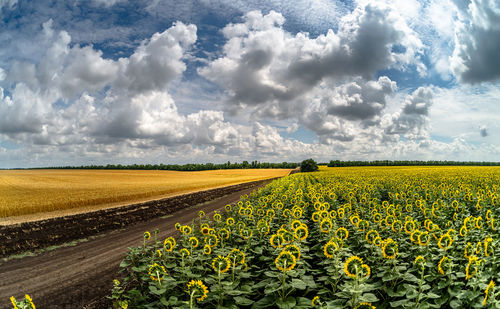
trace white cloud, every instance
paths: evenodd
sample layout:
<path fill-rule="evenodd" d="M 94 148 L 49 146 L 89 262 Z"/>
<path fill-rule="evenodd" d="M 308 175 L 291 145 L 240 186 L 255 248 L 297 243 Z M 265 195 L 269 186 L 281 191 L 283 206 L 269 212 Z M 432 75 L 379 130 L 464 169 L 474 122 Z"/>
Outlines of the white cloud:
<path fill-rule="evenodd" d="M 128 0 L 92 0 L 92 2 L 96 5 L 101 5 L 108 8 L 115 5 L 115 4 L 120 3 L 126 2 Z"/>

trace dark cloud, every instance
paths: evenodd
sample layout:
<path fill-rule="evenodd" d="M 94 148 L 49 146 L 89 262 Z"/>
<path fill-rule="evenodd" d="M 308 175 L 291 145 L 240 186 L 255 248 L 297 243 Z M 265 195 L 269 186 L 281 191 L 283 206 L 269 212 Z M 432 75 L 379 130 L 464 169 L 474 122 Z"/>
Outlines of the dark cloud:
<path fill-rule="evenodd" d="M 481 0 L 461 1 L 455 0 L 454 2 L 458 9 L 458 20 L 455 25 L 456 30 L 455 43 L 455 47 L 451 61 L 452 68 L 456 76 L 463 82 L 473 84 L 488 81 L 495 81 L 500 80 L 500 57 L 498 56 L 500 52 L 500 2 L 493 0 Z"/>
<path fill-rule="evenodd" d="M 482 138 L 483 137 L 487 137 L 489 135 L 488 132 L 487 127 L 485 126 L 481 126 L 479 130 L 481 132 L 479 132 Z"/>

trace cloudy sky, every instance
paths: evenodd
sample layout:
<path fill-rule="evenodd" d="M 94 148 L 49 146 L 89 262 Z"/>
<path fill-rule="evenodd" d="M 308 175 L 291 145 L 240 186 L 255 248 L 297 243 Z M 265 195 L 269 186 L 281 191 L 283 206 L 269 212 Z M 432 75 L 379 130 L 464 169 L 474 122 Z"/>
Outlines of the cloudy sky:
<path fill-rule="evenodd" d="M 500 161 L 500 2 L 493 0 L 432 0 L 428 1 L 368 0 L 341 1 L 329 0 L 183 0 L 80 0 L 42 1 L 0 0 L 0 168 L 119 163 L 173 163 L 243 161 L 295 162 L 311 157 L 318 161 L 387 159 Z"/>

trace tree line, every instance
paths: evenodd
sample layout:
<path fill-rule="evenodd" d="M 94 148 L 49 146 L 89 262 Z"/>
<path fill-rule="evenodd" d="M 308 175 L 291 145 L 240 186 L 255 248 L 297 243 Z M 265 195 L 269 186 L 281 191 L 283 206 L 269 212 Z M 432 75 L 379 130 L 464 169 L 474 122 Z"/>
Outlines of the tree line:
<path fill-rule="evenodd" d="M 287 162 L 277 163 L 273 163 L 253 161 L 252 162 L 244 161 L 241 164 L 236 162 L 232 163 L 230 161 L 220 164 L 209 163 L 201 164 L 194 163 L 181 165 L 179 164 L 136 164 L 126 165 L 118 164 L 96 165 L 69 166 L 51 167 L 46 167 L 43 169 L 106 169 L 121 170 L 119 169 L 128 170 L 163 170 L 186 171 L 219 170 L 220 169 L 267 169 L 271 168 L 276 169 L 282 168 L 283 169 L 292 169 L 298 167 L 299 163 L 291 163 Z"/>
<path fill-rule="evenodd" d="M 395 161 L 387 160 L 363 161 L 351 161 L 331 160 L 327 167 L 339 167 L 362 166 L 499 166 L 500 162 L 488 162 L 484 161 L 480 162 L 476 161 L 440 161 L 432 160 L 428 161 L 410 160 L 399 160 Z"/>

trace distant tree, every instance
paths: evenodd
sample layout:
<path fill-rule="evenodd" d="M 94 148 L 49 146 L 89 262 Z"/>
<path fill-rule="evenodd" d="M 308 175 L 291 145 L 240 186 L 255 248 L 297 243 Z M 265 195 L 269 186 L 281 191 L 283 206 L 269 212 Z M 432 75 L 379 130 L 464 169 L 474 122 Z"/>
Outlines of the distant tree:
<path fill-rule="evenodd" d="M 316 171 L 318 170 L 318 166 L 316 162 L 312 159 L 308 159 L 303 161 L 302 161 L 300 165 L 300 171 L 303 172 L 311 172 Z"/>

